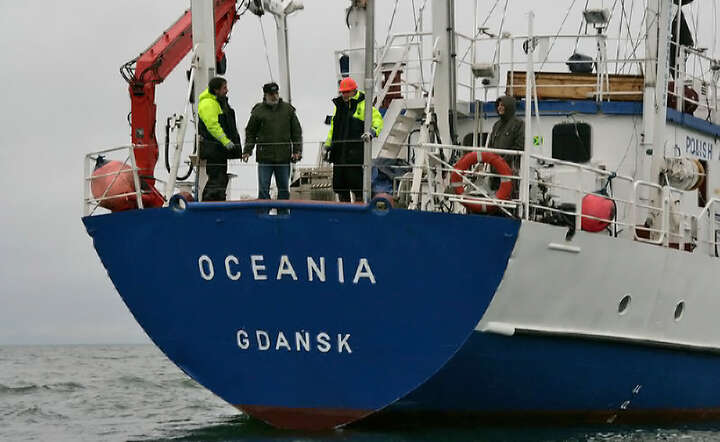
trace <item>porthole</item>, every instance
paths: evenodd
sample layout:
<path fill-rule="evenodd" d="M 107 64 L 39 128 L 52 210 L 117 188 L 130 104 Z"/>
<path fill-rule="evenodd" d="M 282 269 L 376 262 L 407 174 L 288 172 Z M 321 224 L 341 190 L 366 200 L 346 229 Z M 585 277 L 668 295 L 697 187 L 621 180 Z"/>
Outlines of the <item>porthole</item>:
<path fill-rule="evenodd" d="M 631 302 L 631 296 L 627 293 L 620 301 L 618 307 L 618 312 L 620 315 L 624 315 L 626 313 L 629 306 Z"/>
<path fill-rule="evenodd" d="M 684 301 L 680 301 L 676 306 L 674 313 L 674 319 L 677 323 L 682 317 L 684 312 L 685 303 Z"/>

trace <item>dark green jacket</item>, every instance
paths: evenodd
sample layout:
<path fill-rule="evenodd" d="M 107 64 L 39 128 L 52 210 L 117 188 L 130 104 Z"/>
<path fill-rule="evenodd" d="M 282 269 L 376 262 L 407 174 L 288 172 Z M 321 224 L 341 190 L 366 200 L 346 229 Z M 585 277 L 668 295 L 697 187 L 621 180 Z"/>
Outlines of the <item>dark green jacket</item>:
<path fill-rule="evenodd" d="M 524 123 L 515 116 L 516 108 L 516 103 L 514 97 L 504 96 L 497 99 L 505 105 L 505 112 L 493 126 L 490 136 L 489 147 L 494 148 L 501 149 L 524 150 Z"/>
<path fill-rule="evenodd" d="M 489 143 L 489 147 L 500 149 L 518 150 L 520 151 L 524 150 L 524 122 L 515 116 L 516 108 L 516 102 L 514 98 L 509 96 L 501 96 L 496 101 L 502 101 L 505 107 L 505 112 L 493 126 L 490 136 Z M 502 156 L 515 173 L 519 172 L 521 163 L 520 156 L 507 155 Z M 517 183 L 515 180 L 513 186 L 517 189 Z"/>
<path fill-rule="evenodd" d="M 279 104 L 272 106 L 264 102 L 256 104 L 252 110 L 250 118 L 245 129 L 246 136 L 244 153 L 252 154 L 253 149 L 257 144 L 257 152 L 256 159 L 258 163 L 267 163 L 282 164 L 289 163 L 293 153 L 302 153 L 302 130 L 294 107 L 280 99 Z"/>

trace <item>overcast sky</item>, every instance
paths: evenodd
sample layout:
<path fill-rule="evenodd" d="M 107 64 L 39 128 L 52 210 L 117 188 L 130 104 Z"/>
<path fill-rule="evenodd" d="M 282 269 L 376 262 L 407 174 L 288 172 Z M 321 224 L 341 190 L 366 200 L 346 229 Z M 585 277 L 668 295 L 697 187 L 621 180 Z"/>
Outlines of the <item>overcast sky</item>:
<path fill-rule="evenodd" d="M 0 147 L 0 344 L 101 343 L 149 342 L 113 288 L 81 223 L 83 156 L 88 152 L 130 143 L 128 122 L 129 100 L 126 84 L 117 71 L 122 63 L 136 56 L 189 7 L 187 0 L 136 0 L 114 1 L 80 0 L 31 2 L 2 0 L 0 4 L 0 83 L 3 89 Z M 348 45 L 344 17 L 347 0 L 305 0 L 305 9 L 290 17 L 292 91 L 307 141 L 325 138 L 327 127 L 321 124 L 335 93 L 335 70 L 332 52 Z M 261 98 L 261 85 L 269 79 L 258 18 L 247 13 L 236 25 L 227 52 L 230 102 L 236 110 L 239 127 L 245 126 L 252 105 Z M 556 33 L 568 6 L 575 4 L 575 10 L 568 18 L 565 33 L 578 32 L 582 0 L 541 1 L 511 0 L 504 30 L 519 34 L 525 34 L 529 4 L 537 9 L 536 32 Z M 182 109 L 186 85 L 183 72 L 189 67 L 186 59 L 157 90 L 158 141 L 162 143 L 164 120 Z M 377 0 L 377 41 L 383 42 L 395 1 Z M 457 0 L 459 31 L 472 35 L 472 0 Z M 409 31 L 412 22 L 410 0 L 401 0 L 393 32 Z M 263 20 L 270 50 L 273 73 L 277 74 L 274 21 L 268 16 Z M 702 25 L 714 37 L 715 11 L 710 5 Z M 496 0 L 481 1 L 481 21 Z M 611 1 L 591 0 L 591 7 L 611 6 Z M 497 32 L 500 17 L 497 12 L 489 24 Z M 254 168 L 238 171 L 252 178 Z M 714 48 L 715 41 L 704 41 L 704 46 Z"/>

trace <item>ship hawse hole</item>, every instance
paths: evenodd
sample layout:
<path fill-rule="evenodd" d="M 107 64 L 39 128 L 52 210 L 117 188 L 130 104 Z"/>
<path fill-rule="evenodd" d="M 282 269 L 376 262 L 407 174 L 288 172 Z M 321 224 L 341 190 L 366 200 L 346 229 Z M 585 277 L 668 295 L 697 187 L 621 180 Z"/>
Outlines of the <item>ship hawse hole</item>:
<path fill-rule="evenodd" d="M 618 306 L 618 313 L 621 315 L 625 314 L 631 302 L 631 296 L 627 293 L 621 300 Z"/>
<path fill-rule="evenodd" d="M 684 301 L 680 301 L 676 306 L 674 314 L 674 319 L 677 323 L 682 317 L 684 312 L 684 308 L 685 304 Z"/>

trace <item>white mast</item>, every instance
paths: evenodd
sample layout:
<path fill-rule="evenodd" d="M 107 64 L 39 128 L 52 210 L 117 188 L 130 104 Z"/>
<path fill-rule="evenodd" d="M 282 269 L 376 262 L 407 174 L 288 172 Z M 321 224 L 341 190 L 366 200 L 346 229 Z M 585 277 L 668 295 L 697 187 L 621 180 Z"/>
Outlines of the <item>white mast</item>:
<path fill-rule="evenodd" d="M 279 62 L 280 88 L 280 95 L 284 101 L 291 103 L 291 88 L 289 64 L 289 54 L 287 28 L 287 16 L 284 14 L 275 16 L 277 32 L 278 58 Z"/>
<path fill-rule="evenodd" d="M 437 125 L 442 143 L 451 145 L 454 141 L 451 136 L 450 117 L 456 106 L 455 99 L 456 84 L 455 79 L 455 58 L 451 50 L 454 46 L 454 30 L 452 26 L 454 11 L 454 2 L 450 0 L 432 0 L 433 43 L 437 49 L 436 56 L 438 62 L 435 77 L 434 89 L 434 110 L 437 117 Z"/>
<path fill-rule="evenodd" d="M 365 75 L 364 79 L 365 95 L 365 110 L 364 133 L 370 133 L 373 131 L 372 122 L 374 91 L 374 0 L 367 0 L 366 11 L 365 62 Z M 364 142 L 363 177 L 363 197 L 365 203 L 369 203 L 371 197 L 372 147 L 372 141 L 368 140 Z"/>
<path fill-rule="evenodd" d="M 367 0 L 352 0 L 352 5 L 348 8 L 347 19 L 349 30 L 349 50 L 348 54 L 349 60 L 349 70 L 350 76 L 359 81 L 365 78 L 365 40 L 366 34 L 367 18 L 365 9 Z"/>
<path fill-rule="evenodd" d="M 197 68 L 195 76 L 194 91 L 195 113 L 197 110 L 197 105 L 199 96 L 208 86 L 208 81 L 216 75 L 216 63 L 215 56 L 216 52 L 215 43 L 214 13 L 213 0 L 192 0 L 191 2 L 194 57 L 193 62 Z"/>
<path fill-rule="evenodd" d="M 274 16 L 276 24 L 278 52 L 278 56 L 280 96 L 287 102 L 291 102 L 291 88 L 288 38 L 287 17 L 294 12 L 304 8 L 304 6 L 301 0 L 264 0 L 264 8 Z"/>
<path fill-rule="evenodd" d="M 208 87 L 209 80 L 216 76 L 214 9 L 214 0 L 191 0 L 193 47 L 192 73 L 191 77 L 193 94 L 193 110 L 196 132 L 195 145 L 198 143 L 197 112 L 200 94 Z M 202 191 L 208 178 L 205 172 L 205 160 L 200 160 L 196 175 L 196 199 L 200 200 L 202 196 Z M 174 191 L 175 179 L 180 159 L 179 151 L 182 146 L 176 146 L 175 156 L 168 185 L 168 196 Z M 181 136 L 177 139 L 181 142 L 184 137 L 185 127 L 180 130 Z M 187 115 L 182 123 L 187 126 Z"/>
<path fill-rule="evenodd" d="M 647 29 L 643 114 L 643 125 L 644 131 L 641 146 L 647 153 L 652 155 L 649 179 L 650 182 L 656 183 L 665 160 L 665 144 L 664 129 L 666 125 L 667 111 L 667 87 L 669 71 L 670 17 L 672 4 L 670 0 L 648 0 L 646 14 L 646 25 Z M 657 203 L 659 199 L 659 194 L 652 198 Z"/>

